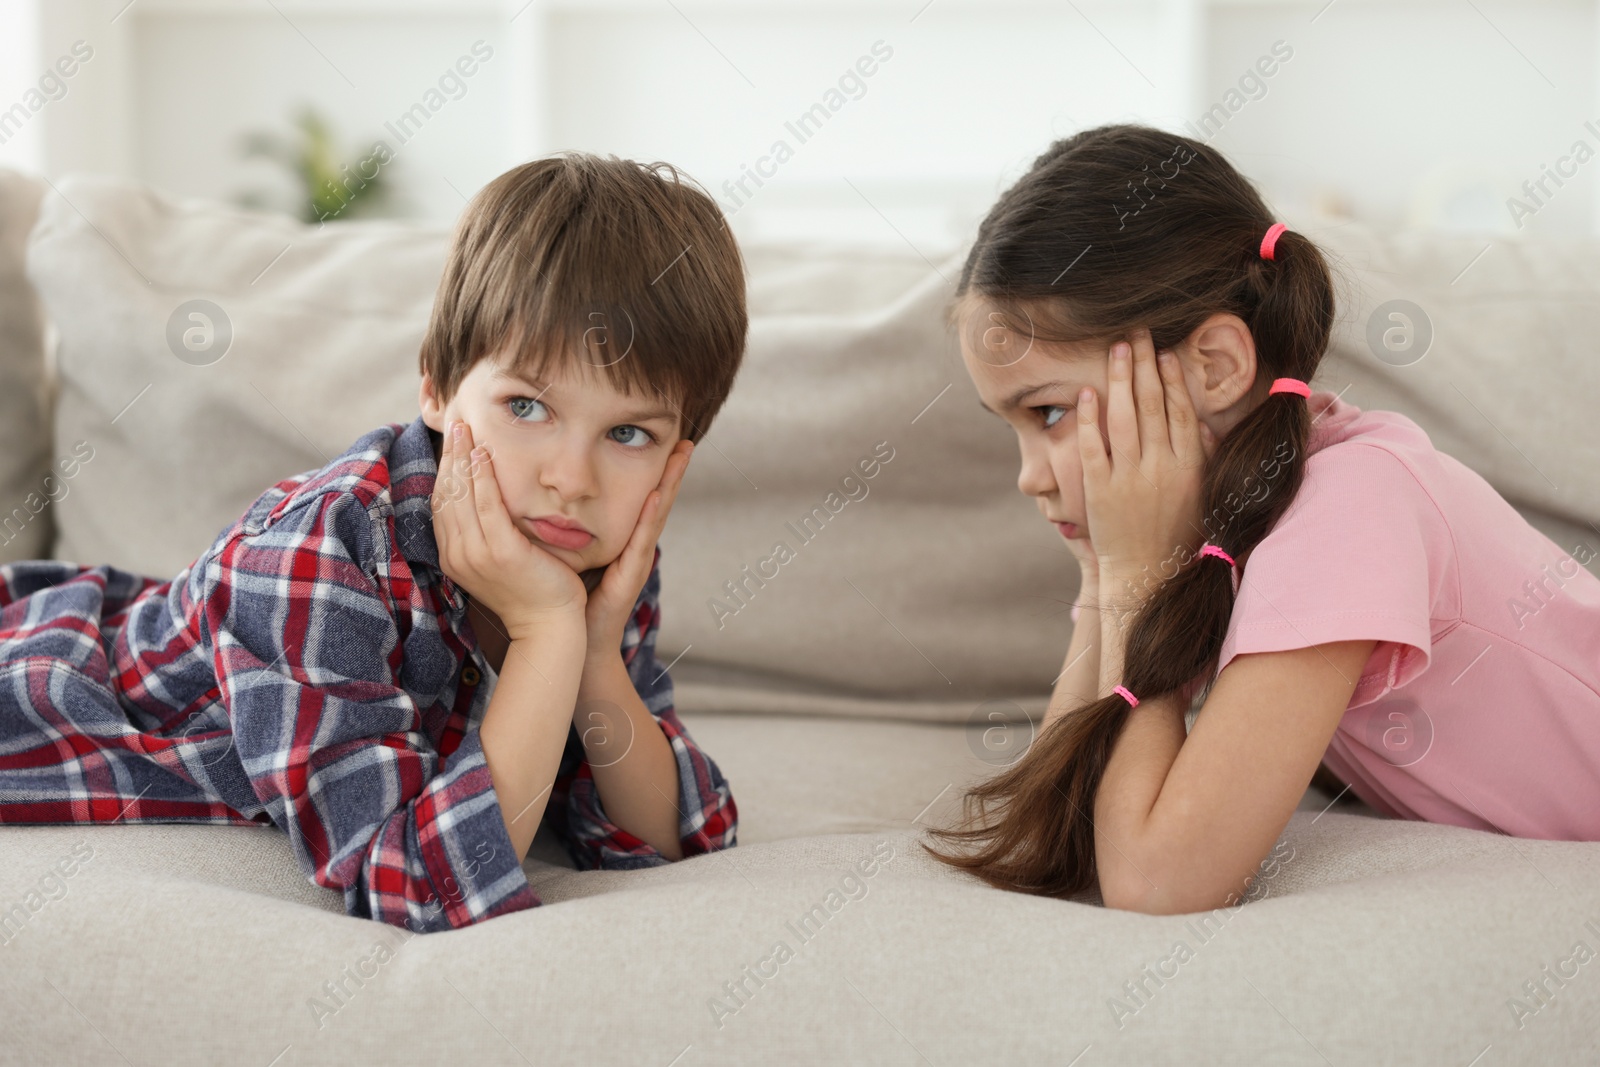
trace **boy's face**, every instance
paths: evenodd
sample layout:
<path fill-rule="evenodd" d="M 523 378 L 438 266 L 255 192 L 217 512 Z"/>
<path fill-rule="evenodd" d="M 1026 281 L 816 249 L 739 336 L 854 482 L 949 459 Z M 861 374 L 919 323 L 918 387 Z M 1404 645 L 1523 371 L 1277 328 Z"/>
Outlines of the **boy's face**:
<path fill-rule="evenodd" d="M 552 381 L 531 381 L 496 357 L 478 360 L 448 402 L 441 402 L 430 379 L 424 374 L 419 397 L 424 424 L 441 433 L 456 419 L 470 426 L 473 443 L 487 448 L 508 514 L 523 535 L 579 572 L 608 565 L 620 555 L 632 535 L 647 495 L 660 484 L 669 455 L 679 438 L 678 417 L 662 396 L 638 397 L 619 392 L 578 357 L 564 362 Z M 549 517 L 581 524 L 581 532 L 561 534 L 540 520 Z"/>

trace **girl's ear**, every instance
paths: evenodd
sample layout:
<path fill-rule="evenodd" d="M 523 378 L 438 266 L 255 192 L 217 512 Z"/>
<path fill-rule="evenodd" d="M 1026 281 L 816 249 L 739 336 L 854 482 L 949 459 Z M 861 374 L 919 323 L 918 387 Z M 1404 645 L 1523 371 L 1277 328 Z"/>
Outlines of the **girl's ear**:
<path fill-rule="evenodd" d="M 1249 397 L 1257 377 L 1257 362 L 1253 336 L 1243 320 L 1231 313 L 1216 313 L 1205 320 L 1179 347 L 1187 350 L 1179 355 L 1194 368 L 1196 385 L 1190 391 L 1196 413 L 1202 419 L 1220 419 L 1222 431 L 1226 432 L 1250 410 Z"/>

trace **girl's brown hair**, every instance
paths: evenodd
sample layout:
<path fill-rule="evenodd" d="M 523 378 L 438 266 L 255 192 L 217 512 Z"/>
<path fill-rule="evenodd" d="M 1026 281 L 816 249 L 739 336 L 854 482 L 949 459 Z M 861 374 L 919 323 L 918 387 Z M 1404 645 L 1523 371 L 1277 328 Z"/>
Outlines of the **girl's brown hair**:
<path fill-rule="evenodd" d="M 473 365 L 486 355 L 509 353 L 513 367 L 544 381 L 559 362 L 579 358 L 625 394 L 662 397 L 678 411 L 681 436 L 699 442 L 723 404 L 742 361 L 747 336 L 744 266 L 740 251 L 715 201 L 672 166 L 571 151 L 528 162 L 499 175 L 475 195 L 458 221 L 420 352 L 421 370 L 430 376 L 441 400 L 449 400 Z"/>
<path fill-rule="evenodd" d="M 1177 347 L 1215 312 L 1237 314 L 1253 334 L 1258 368 L 1250 412 L 1219 442 L 1204 474 L 1205 537 L 1237 560 L 1264 538 L 1301 486 L 1311 417 L 1305 399 L 1294 393 L 1266 394 L 1273 378 L 1312 379 L 1328 344 L 1335 314 L 1333 282 L 1323 255 L 1309 239 L 1289 229 L 1278 236 L 1272 261 L 1260 256 L 1261 240 L 1276 220 L 1258 193 L 1216 150 L 1185 137 L 1144 126 L 1120 124 L 1090 129 L 1054 143 L 984 218 L 961 274 L 951 312 L 980 302 L 993 321 L 1040 341 L 1109 343 L 1139 326 L 1148 326 L 1156 349 Z M 1131 706 L 1115 693 L 1058 716 L 1013 765 L 967 791 L 960 827 L 931 830 L 934 837 L 972 847 L 959 854 L 929 853 L 1000 888 L 1058 897 L 1074 896 L 1097 883 L 1093 818 L 1097 788 Z M 1146 700 L 1210 687 L 1234 600 L 1231 570 L 1224 561 L 1195 555 L 1164 581 L 1158 575 L 1140 607 L 1121 618 L 1127 633 L 1123 685 Z M 1116 590 L 1100 590 L 1105 601 L 1116 601 Z M 1245 491 L 1265 481 L 1266 492 Z"/>

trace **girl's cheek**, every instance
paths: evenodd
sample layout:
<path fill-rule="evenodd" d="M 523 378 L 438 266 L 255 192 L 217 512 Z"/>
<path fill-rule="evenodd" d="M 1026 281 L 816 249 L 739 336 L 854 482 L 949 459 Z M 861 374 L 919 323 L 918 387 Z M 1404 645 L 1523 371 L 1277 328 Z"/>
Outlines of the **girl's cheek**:
<path fill-rule="evenodd" d="M 1056 468 L 1057 486 L 1063 501 L 1072 504 L 1081 503 L 1083 496 L 1081 465 L 1069 459 Z"/>
<path fill-rule="evenodd" d="M 1075 445 L 1069 436 L 1052 444 L 1048 454 L 1048 461 L 1059 493 L 1067 497 L 1071 497 L 1082 480 L 1078 470 L 1079 466 L 1072 453 Z"/>

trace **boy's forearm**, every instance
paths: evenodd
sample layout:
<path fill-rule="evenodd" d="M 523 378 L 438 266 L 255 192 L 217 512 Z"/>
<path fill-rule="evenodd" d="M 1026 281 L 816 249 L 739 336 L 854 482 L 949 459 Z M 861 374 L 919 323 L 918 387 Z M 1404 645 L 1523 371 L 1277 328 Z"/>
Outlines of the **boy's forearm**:
<path fill-rule="evenodd" d="M 1099 650 L 1100 628 L 1098 584 L 1086 578 L 1081 584 L 1077 602 L 1081 610 L 1063 664 L 1063 669 L 1056 683 L 1040 731 L 1062 715 L 1097 700 L 1100 677 L 1100 655 Z"/>
<path fill-rule="evenodd" d="M 611 821 L 658 850 L 669 860 L 682 859 L 679 806 L 680 785 L 676 760 L 667 737 L 637 693 L 618 649 L 598 653 L 584 666 L 574 718 L 605 812 Z"/>
<path fill-rule="evenodd" d="M 553 622 L 538 634 L 514 640 L 507 649 L 494 691 L 480 727 L 480 738 L 506 826 L 517 856 L 524 858 L 542 820 L 565 746 L 580 683 L 587 642 L 583 617 Z"/>

